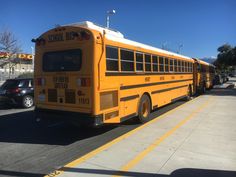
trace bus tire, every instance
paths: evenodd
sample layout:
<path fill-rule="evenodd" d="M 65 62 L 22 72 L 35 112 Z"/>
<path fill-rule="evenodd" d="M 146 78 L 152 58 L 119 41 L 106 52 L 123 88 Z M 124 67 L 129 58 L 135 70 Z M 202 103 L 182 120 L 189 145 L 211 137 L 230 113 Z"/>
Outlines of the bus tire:
<path fill-rule="evenodd" d="M 139 123 L 145 123 L 149 121 L 150 119 L 151 106 L 151 102 L 149 96 L 145 94 L 141 97 L 139 104 L 138 111 L 138 115 L 137 119 Z"/>

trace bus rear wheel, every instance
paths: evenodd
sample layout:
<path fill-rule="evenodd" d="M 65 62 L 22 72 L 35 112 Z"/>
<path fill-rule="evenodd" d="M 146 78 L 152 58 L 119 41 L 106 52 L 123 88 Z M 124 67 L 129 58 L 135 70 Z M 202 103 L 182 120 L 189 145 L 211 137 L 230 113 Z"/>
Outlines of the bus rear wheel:
<path fill-rule="evenodd" d="M 138 117 L 137 119 L 139 123 L 145 123 L 149 121 L 150 119 L 151 106 L 151 102 L 148 96 L 149 95 L 144 94 L 141 98 L 139 103 L 138 112 Z"/>

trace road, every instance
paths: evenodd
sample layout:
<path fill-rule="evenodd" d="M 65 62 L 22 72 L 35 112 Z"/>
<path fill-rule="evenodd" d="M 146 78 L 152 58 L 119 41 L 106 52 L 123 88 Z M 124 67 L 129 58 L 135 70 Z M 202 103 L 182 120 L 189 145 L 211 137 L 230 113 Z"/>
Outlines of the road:
<path fill-rule="evenodd" d="M 62 123 L 55 124 L 49 124 L 46 126 L 40 126 L 34 121 L 33 112 L 33 108 L 28 110 L 22 109 L 12 109 L 0 108 L 0 176 L 43 176 L 78 158 L 116 138 L 126 133 L 139 126 L 132 121 L 126 122 L 120 125 L 112 125 L 99 128 L 80 128 L 70 125 Z M 154 118 L 184 103 L 184 101 L 178 101 L 178 102 L 168 105 L 152 113 L 150 117 Z"/>

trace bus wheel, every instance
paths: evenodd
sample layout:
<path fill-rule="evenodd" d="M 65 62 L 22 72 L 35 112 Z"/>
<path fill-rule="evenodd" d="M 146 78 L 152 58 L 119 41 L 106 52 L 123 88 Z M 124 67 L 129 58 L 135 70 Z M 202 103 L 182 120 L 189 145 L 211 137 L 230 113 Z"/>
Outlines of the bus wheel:
<path fill-rule="evenodd" d="M 151 102 L 149 98 L 145 93 L 141 98 L 140 101 L 138 111 L 138 122 L 140 123 L 144 123 L 149 121 L 150 119 L 151 106 Z"/>

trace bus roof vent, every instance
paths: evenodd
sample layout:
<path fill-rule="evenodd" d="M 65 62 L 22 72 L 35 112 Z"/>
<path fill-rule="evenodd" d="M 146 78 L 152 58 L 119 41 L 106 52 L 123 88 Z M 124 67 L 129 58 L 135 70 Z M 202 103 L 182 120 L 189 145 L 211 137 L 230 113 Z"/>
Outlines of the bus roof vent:
<path fill-rule="evenodd" d="M 70 24 L 68 25 L 74 26 L 78 26 L 87 28 L 99 31 L 100 31 L 102 34 L 105 29 L 105 33 L 108 35 L 114 36 L 115 37 L 124 38 L 124 35 L 121 33 L 119 31 L 104 27 L 100 25 L 95 24 L 89 21 L 83 21 L 85 22 L 81 22 Z M 66 26 L 68 26 L 67 24 Z"/>

